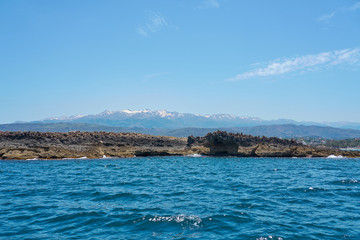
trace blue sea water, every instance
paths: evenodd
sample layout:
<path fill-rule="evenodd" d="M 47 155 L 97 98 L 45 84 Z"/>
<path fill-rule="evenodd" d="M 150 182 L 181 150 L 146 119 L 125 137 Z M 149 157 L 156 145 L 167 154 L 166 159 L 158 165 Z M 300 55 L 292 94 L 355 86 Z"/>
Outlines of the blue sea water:
<path fill-rule="evenodd" d="M 314 239 L 360 239 L 360 159 L 253 158 L 163 157 L 142 158 L 83 160 L 33 161 L 0 161 L 0 239 L 255 239 L 263 240 Z"/>

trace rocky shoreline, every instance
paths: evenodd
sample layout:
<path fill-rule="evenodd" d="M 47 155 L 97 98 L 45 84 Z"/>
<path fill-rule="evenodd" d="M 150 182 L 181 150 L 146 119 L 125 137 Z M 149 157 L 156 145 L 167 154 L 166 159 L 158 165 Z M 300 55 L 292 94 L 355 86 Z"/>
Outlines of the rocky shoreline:
<path fill-rule="evenodd" d="M 352 151 L 345 151 L 327 148 L 312 147 L 290 140 L 277 138 L 257 137 L 249 135 L 228 133 L 221 131 L 210 133 L 203 137 L 193 137 L 183 138 L 147 135 L 135 133 L 88 132 L 70 132 L 66 133 L 48 132 L 0 132 L 0 159 L 53 159 L 76 158 L 130 157 L 139 156 L 180 156 L 196 154 L 211 156 L 265 157 L 327 157 L 331 155 L 349 157 L 353 158 L 360 157 L 360 152 Z"/>

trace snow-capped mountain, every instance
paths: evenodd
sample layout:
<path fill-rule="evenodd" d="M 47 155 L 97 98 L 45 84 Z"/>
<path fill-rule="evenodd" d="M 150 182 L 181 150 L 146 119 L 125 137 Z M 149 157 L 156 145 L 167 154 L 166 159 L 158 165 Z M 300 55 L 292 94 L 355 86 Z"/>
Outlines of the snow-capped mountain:
<path fill-rule="evenodd" d="M 218 127 L 251 126 L 258 125 L 264 122 L 264 121 L 258 118 L 242 116 L 241 117 L 228 114 L 221 114 L 205 115 L 185 113 L 171 112 L 164 110 L 127 110 L 115 111 L 111 111 L 107 110 L 98 114 L 92 115 L 82 115 L 59 117 L 54 117 L 45 119 L 37 122 L 65 122 L 86 123 L 99 124 L 111 126 L 132 127 L 159 128 L 170 128 L 193 127 Z"/>
<path fill-rule="evenodd" d="M 71 116 L 55 117 L 51 117 L 44 120 L 42 121 L 69 121 L 79 118 L 86 116 L 84 115 L 74 115 L 76 116 Z"/>
<path fill-rule="evenodd" d="M 98 114 L 90 115 L 80 115 L 48 118 L 37 122 L 49 123 L 54 122 L 86 123 L 120 127 L 141 128 L 164 128 L 168 129 L 191 128 L 213 128 L 236 127 L 249 127 L 263 125 L 271 125 L 286 124 L 327 126 L 343 128 L 360 129 L 360 123 L 342 122 L 326 122 L 322 123 L 312 122 L 299 122 L 287 119 L 270 120 L 264 120 L 255 117 L 241 116 L 237 116 L 229 114 L 220 114 L 206 115 L 172 112 L 164 110 L 127 110 L 115 111 L 111 111 L 107 110 Z"/>

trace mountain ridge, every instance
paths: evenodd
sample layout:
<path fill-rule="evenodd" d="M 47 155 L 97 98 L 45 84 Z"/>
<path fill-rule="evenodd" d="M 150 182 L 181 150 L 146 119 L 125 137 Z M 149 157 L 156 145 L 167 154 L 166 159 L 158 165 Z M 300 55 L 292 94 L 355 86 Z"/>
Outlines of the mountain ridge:
<path fill-rule="evenodd" d="M 301 122 L 289 119 L 264 120 L 256 117 L 242 116 L 238 116 L 230 114 L 209 114 L 205 115 L 199 114 L 173 112 L 165 110 L 134 110 L 124 109 L 126 110 L 113 111 L 107 110 L 97 114 L 81 115 L 45 118 L 46 119 L 31 122 L 35 123 L 66 122 L 95 124 L 111 126 L 126 127 L 154 128 L 175 129 L 192 127 L 201 128 L 243 127 L 250 127 L 262 125 L 273 125 L 290 124 L 310 126 L 314 125 L 319 126 L 325 126 L 341 128 L 350 128 L 360 130 L 360 123 L 352 122 L 323 122 L 301 121 Z"/>

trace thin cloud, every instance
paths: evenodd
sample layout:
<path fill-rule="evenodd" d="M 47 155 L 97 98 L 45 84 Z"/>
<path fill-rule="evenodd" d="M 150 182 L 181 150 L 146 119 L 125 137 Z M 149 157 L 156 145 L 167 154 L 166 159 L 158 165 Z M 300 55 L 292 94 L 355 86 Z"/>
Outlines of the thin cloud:
<path fill-rule="evenodd" d="M 354 48 L 352 49 L 348 49 L 325 52 L 317 54 L 311 55 L 307 55 L 293 58 L 289 58 L 280 60 L 276 60 L 265 66 L 265 67 L 253 69 L 253 70 L 241 73 L 233 77 L 225 80 L 228 81 L 238 81 L 258 77 L 265 77 L 277 75 L 282 75 L 287 73 L 299 71 L 303 72 L 310 71 L 315 69 L 319 69 L 322 67 L 338 65 L 346 63 L 353 64 L 360 61 L 360 48 Z"/>
<path fill-rule="evenodd" d="M 136 30 L 137 33 L 145 37 L 149 37 L 148 33 L 146 32 L 147 31 L 142 28 L 143 27 L 138 27 Z"/>
<path fill-rule="evenodd" d="M 360 9 L 360 1 L 354 4 L 354 5 L 349 8 L 349 10 L 356 11 L 354 10 Z"/>
<path fill-rule="evenodd" d="M 169 25 L 166 19 L 160 13 L 156 12 L 151 12 L 148 17 L 147 22 L 146 24 L 137 28 L 136 31 L 139 34 L 145 37 L 149 37 L 150 35 L 155 34 L 163 29 Z"/>
<path fill-rule="evenodd" d="M 198 8 L 201 9 L 215 8 L 219 8 L 220 6 L 220 2 L 217 0 L 205 0 L 205 2 L 204 0 Z"/>
<path fill-rule="evenodd" d="M 323 22 L 328 21 L 335 16 L 336 12 L 335 10 L 334 12 L 333 12 L 329 14 L 324 14 L 318 18 L 318 22 L 319 21 Z"/>
<path fill-rule="evenodd" d="M 327 22 L 335 16 L 335 15 L 346 12 L 355 11 L 359 9 L 360 9 L 360 1 L 358 2 L 349 7 L 343 7 L 339 8 L 332 12 L 328 14 L 324 14 L 319 17 L 318 20 L 318 21 L 323 22 Z"/>

